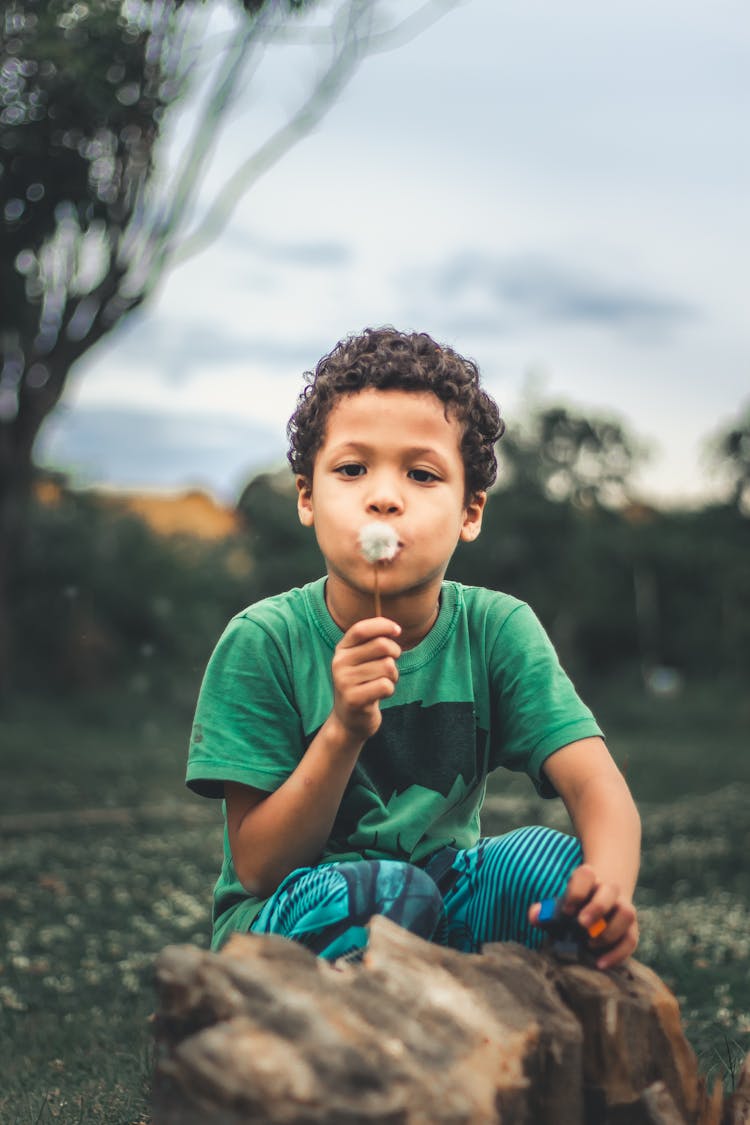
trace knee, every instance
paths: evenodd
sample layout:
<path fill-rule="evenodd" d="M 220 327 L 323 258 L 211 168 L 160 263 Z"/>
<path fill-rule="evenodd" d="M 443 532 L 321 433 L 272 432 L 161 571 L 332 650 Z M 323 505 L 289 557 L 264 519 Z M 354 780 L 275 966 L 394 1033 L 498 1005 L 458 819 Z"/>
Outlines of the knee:
<path fill-rule="evenodd" d="M 481 863 L 514 886 L 525 884 L 531 893 L 535 893 L 538 883 L 545 891 L 547 885 L 565 886 L 572 871 L 582 862 L 582 850 L 579 840 L 574 836 L 543 826 L 530 826 L 515 830 L 503 836 L 486 840 Z"/>
<path fill-rule="evenodd" d="M 376 914 L 384 915 L 394 922 L 427 939 L 432 936 L 443 914 L 443 901 L 435 882 L 420 868 L 408 862 L 385 860 L 341 865 L 339 871 L 349 880 L 350 916 L 364 921 Z"/>
<path fill-rule="evenodd" d="M 433 936 L 444 913 L 443 899 L 435 882 L 420 868 L 407 863 L 398 863 L 400 870 L 394 873 L 395 893 L 389 896 L 379 911 L 401 926 L 422 937 L 428 939 Z"/>

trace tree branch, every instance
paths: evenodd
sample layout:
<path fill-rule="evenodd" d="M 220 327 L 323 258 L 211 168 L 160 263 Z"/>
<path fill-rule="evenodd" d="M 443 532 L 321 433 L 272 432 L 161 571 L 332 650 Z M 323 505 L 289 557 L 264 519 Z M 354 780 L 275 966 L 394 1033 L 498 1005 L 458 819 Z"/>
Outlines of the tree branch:
<path fill-rule="evenodd" d="M 429 0 L 403 21 L 384 32 L 360 33 L 363 20 L 372 18 L 372 6 L 365 0 L 356 0 L 351 5 L 342 45 L 303 106 L 280 128 L 247 158 L 225 184 L 198 228 L 172 251 L 166 250 L 174 267 L 202 253 L 226 228 L 240 201 L 252 186 L 321 121 L 364 58 L 372 54 L 393 50 L 416 37 L 464 0 Z"/>

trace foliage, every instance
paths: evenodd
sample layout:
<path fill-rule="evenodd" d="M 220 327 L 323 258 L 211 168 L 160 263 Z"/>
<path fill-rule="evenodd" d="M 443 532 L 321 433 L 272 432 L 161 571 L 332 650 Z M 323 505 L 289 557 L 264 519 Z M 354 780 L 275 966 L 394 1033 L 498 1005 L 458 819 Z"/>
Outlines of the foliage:
<path fill-rule="evenodd" d="M 632 498 L 632 474 L 646 455 L 646 449 L 621 422 L 607 417 L 583 416 L 562 405 L 538 406 L 527 419 L 525 427 L 510 429 L 500 444 L 501 485 L 526 493 L 542 493 L 547 499 L 565 501 L 582 508 L 617 507 Z"/>
<path fill-rule="evenodd" d="M 746 515 L 750 515 L 750 403 L 748 403 L 734 421 L 726 428 L 718 432 L 708 443 L 709 457 L 728 482 L 730 490 L 730 500 L 739 511 Z"/>
<path fill-rule="evenodd" d="M 238 509 L 245 521 L 247 540 L 253 560 L 253 587 L 258 597 L 265 597 L 315 579 L 323 573 L 323 563 L 313 535 L 299 523 L 296 513 L 296 492 L 292 478 L 286 470 L 276 474 L 259 474 L 244 489 L 238 502 Z"/>
<path fill-rule="evenodd" d="M 116 0 L 101 0 L 88 4 L 60 1 L 18 0 L 5 8 L 0 57 L 4 107 L 0 119 L 4 212 L 2 218 L 2 321 L 3 361 L 0 400 L 0 478 L 4 494 L 22 486 L 17 475 L 28 476 L 33 443 L 44 418 L 60 398 L 71 364 L 145 296 L 145 192 L 164 109 L 179 95 L 185 76 L 180 69 L 180 41 L 176 42 L 173 5 L 162 2 L 127 7 Z"/>
<path fill-rule="evenodd" d="M 143 695 L 164 694 L 171 698 L 192 699 L 213 643 L 229 617 L 255 597 L 246 552 L 229 540 L 210 544 L 190 537 L 165 538 L 152 533 L 142 521 L 121 511 L 115 500 L 62 490 L 56 503 L 37 504 L 32 508 L 28 534 L 12 586 L 14 623 L 20 638 L 17 675 L 20 684 L 41 692 L 52 690 L 82 691 L 116 681 Z"/>

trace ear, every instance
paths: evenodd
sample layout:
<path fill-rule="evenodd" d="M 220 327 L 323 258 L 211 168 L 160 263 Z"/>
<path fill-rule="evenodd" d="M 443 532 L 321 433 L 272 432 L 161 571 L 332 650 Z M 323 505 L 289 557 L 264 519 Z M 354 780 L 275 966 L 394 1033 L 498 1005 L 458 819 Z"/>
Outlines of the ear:
<path fill-rule="evenodd" d="M 464 517 L 459 539 L 465 542 L 475 541 L 481 530 L 483 513 L 487 497 L 486 492 L 482 491 L 474 494 L 469 501 L 464 511 Z"/>
<path fill-rule="evenodd" d="M 297 507 L 299 519 L 303 526 L 312 527 L 314 523 L 312 496 L 312 481 L 302 475 L 296 475 L 295 482 L 298 494 L 297 499 Z"/>

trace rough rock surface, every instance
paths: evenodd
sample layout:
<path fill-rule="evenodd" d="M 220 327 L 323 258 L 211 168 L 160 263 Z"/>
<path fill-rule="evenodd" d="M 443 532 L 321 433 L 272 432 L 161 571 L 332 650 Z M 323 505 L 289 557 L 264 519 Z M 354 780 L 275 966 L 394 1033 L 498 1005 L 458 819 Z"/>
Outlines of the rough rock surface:
<path fill-rule="evenodd" d="M 155 966 L 158 997 L 154 1125 L 370 1125 L 718 1125 L 750 1123 L 750 1068 L 747 1063 L 735 1094 L 724 1104 L 719 1087 L 709 1096 L 681 1027 L 676 999 L 652 972 L 634 960 L 607 974 L 511 944 L 486 946 L 480 955 L 461 954 L 422 941 L 379 916 L 371 921 L 369 947 L 362 964 L 329 965 L 295 944 L 274 936 L 237 936 L 217 955 L 189 946 L 169 946 Z"/>

